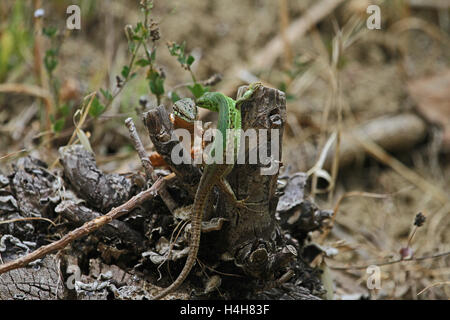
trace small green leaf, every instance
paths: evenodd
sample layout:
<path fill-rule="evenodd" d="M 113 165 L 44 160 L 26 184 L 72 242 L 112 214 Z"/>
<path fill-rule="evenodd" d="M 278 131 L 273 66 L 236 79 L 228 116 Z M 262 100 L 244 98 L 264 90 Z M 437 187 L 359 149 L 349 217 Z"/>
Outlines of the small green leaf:
<path fill-rule="evenodd" d="M 175 91 L 172 91 L 170 94 L 171 101 L 174 103 L 179 100 L 181 99 Z"/>
<path fill-rule="evenodd" d="M 129 41 L 128 44 L 128 48 L 130 52 L 134 52 L 134 51 L 136 47 L 136 43 L 132 41 Z"/>
<path fill-rule="evenodd" d="M 156 59 L 156 50 L 153 50 L 151 53 L 150 57 L 152 62 L 154 62 Z"/>
<path fill-rule="evenodd" d="M 286 101 L 294 101 L 298 98 L 296 96 L 292 94 L 286 93 Z"/>
<path fill-rule="evenodd" d="M 109 101 L 113 99 L 113 97 L 111 93 L 110 94 L 109 90 L 105 90 L 101 88 L 100 91 L 103 96 Z"/>
<path fill-rule="evenodd" d="M 136 64 L 139 66 L 144 67 L 149 65 L 150 63 L 150 61 L 146 59 L 141 59 L 137 61 L 136 60 Z"/>
<path fill-rule="evenodd" d="M 205 87 L 198 83 L 197 83 L 192 86 L 188 86 L 188 88 L 194 96 L 196 99 L 201 97 L 205 92 L 208 92 L 208 87 Z"/>
<path fill-rule="evenodd" d="M 44 64 L 47 71 L 49 73 L 53 72 L 56 67 L 58 63 L 57 57 L 58 53 L 57 50 L 53 49 L 50 49 L 46 51 L 44 58 Z"/>
<path fill-rule="evenodd" d="M 164 78 L 162 78 L 158 72 L 152 70 L 149 75 L 149 83 L 150 89 L 152 93 L 158 96 L 160 96 L 164 94 Z"/>
<path fill-rule="evenodd" d="M 90 115 L 95 118 L 102 114 L 105 109 L 105 106 L 101 104 L 97 97 L 95 97 L 92 102 L 90 107 L 89 112 Z"/>
<path fill-rule="evenodd" d="M 43 34 L 48 37 L 51 38 L 55 36 L 58 30 L 57 28 L 53 26 L 48 26 L 50 27 L 44 27 L 42 30 Z"/>
<path fill-rule="evenodd" d="M 186 57 L 184 56 L 179 56 L 177 60 L 177 62 L 178 60 L 183 67 L 186 63 Z"/>
<path fill-rule="evenodd" d="M 121 75 L 125 78 L 127 78 L 129 74 L 130 70 L 131 69 L 127 66 L 125 66 L 122 68 Z"/>
<path fill-rule="evenodd" d="M 138 22 L 136 26 L 133 31 L 135 32 L 133 33 L 139 33 L 140 30 L 142 30 L 143 26 L 142 22 Z"/>
<path fill-rule="evenodd" d="M 171 43 L 168 45 L 169 51 L 172 56 L 176 56 L 178 57 L 178 61 L 183 64 L 186 62 L 185 49 L 185 45 L 186 45 L 185 41 L 180 45 L 176 43 Z"/>
<path fill-rule="evenodd" d="M 63 105 L 59 107 L 59 110 L 63 116 L 68 116 L 70 112 L 71 107 L 69 106 L 70 105 L 66 103 L 64 104 Z"/>
<path fill-rule="evenodd" d="M 189 55 L 187 59 L 186 64 L 189 66 L 193 65 L 192 64 L 195 60 L 195 58 L 191 55 Z"/>
<path fill-rule="evenodd" d="M 283 92 L 286 92 L 287 88 L 287 84 L 285 82 L 281 82 L 278 87 L 279 90 Z"/>
<path fill-rule="evenodd" d="M 61 132 L 64 127 L 65 122 L 65 118 L 63 117 L 53 122 L 52 126 L 52 130 L 55 132 Z"/>

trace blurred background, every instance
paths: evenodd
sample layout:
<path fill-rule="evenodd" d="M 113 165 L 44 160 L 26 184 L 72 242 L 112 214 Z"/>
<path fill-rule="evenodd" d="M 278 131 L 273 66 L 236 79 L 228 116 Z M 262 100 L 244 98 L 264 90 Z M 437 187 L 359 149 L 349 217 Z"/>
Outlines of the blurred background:
<path fill-rule="evenodd" d="M 238 86 L 259 80 L 286 93 L 288 115 L 283 145 L 283 170 L 309 172 L 309 194 L 322 208 L 336 209 L 335 223 L 329 234 L 312 234 L 312 239 L 323 246 L 337 249 L 337 254 L 326 257 L 320 263 L 329 273 L 336 298 L 356 298 L 370 295 L 374 298 L 395 299 L 449 299 L 450 256 L 432 257 L 450 250 L 450 161 L 450 0 L 400 0 L 381 1 L 351 0 L 175 0 L 157 1 L 143 9 L 139 1 L 81 0 L 77 1 L 3 0 L 0 4 L 0 173 L 7 173 L 11 162 L 28 153 L 48 163 L 56 161 L 58 148 L 80 137 L 74 135 L 76 124 L 88 140 L 103 170 L 120 173 L 140 170 L 140 162 L 130 142 L 124 120 L 133 117 L 148 151 L 152 148 L 139 116 L 142 111 L 162 103 L 168 107 L 180 97 L 196 97 L 206 90 L 223 92 L 235 98 Z M 368 290 L 366 268 L 354 268 L 404 258 L 411 256 L 424 259 L 382 265 L 381 290 Z M 77 4 L 81 10 L 81 30 L 67 30 L 67 6 Z M 382 28 L 371 30 L 367 27 L 369 5 L 379 5 Z M 414 218 L 421 211 L 426 217 L 426 223 L 414 231 Z M 202 112 L 202 117 L 210 120 L 211 114 Z"/>

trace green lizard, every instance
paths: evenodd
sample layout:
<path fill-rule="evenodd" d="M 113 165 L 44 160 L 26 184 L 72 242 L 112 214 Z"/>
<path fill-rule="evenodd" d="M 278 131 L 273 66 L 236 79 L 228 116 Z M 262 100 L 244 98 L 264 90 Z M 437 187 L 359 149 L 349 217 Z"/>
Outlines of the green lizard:
<path fill-rule="evenodd" d="M 237 200 L 236 196 L 225 178 L 232 170 L 234 163 L 227 163 L 223 160 L 221 164 L 215 163 L 205 165 L 203 172 L 195 197 L 191 221 L 191 229 L 190 248 L 188 256 L 184 266 L 177 279 L 168 287 L 154 297 L 154 299 L 160 299 L 175 290 L 182 284 L 189 274 L 196 261 L 200 242 L 202 217 L 210 194 L 212 190 L 216 185 L 228 195 L 237 206 L 244 207 L 243 200 Z M 253 94 L 261 85 L 259 82 L 251 85 L 241 98 L 236 101 L 219 92 L 209 92 L 205 94 L 197 100 L 197 106 L 208 109 L 219 113 L 217 129 L 222 135 L 223 150 L 227 150 L 227 145 L 234 147 L 234 159 L 236 159 L 239 150 L 240 142 L 241 117 L 240 106 L 243 102 L 251 98 Z M 196 112 L 183 112 L 187 110 L 175 110 L 178 114 L 184 116 L 185 120 L 192 121 L 192 117 L 196 117 Z M 233 141 L 227 141 L 227 129 L 236 129 L 235 134 L 233 136 Z M 213 148 L 216 150 L 221 148 Z"/>

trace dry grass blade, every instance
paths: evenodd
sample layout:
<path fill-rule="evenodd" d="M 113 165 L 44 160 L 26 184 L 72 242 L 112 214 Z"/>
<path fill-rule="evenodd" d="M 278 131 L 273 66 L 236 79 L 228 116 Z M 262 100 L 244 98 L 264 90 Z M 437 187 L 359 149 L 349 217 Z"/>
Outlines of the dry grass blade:
<path fill-rule="evenodd" d="M 279 0 L 279 5 L 280 27 L 280 32 L 283 40 L 284 46 L 284 67 L 287 71 L 291 67 L 293 58 L 293 53 L 291 43 L 287 36 L 287 29 L 289 25 L 289 9 L 288 5 L 287 0 Z"/>
<path fill-rule="evenodd" d="M 85 122 L 91 106 L 93 101 L 96 96 L 97 91 L 95 91 L 84 97 L 83 103 L 80 109 L 75 112 L 73 121 L 75 126 L 75 128 L 67 145 L 72 145 L 75 141 L 75 137 L 79 137 L 78 138 L 86 149 L 93 153 L 92 147 L 90 145 L 89 140 L 87 136 L 82 129 L 81 129 Z M 51 169 L 55 167 L 59 160 L 57 157 L 50 167 Z M 81 113 L 80 119 L 78 122 L 74 119 Z M 85 100 L 90 99 L 86 107 Z"/>
<path fill-rule="evenodd" d="M 321 237 L 321 242 L 323 242 L 325 238 L 326 238 L 334 224 L 335 220 L 341 204 L 344 199 L 346 198 L 358 196 L 363 197 L 382 199 L 384 199 L 388 197 L 390 195 L 365 192 L 357 191 L 350 191 L 352 192 L 347 192 L 340 196 L 340 197 L 336 203 L 334 208 L 333 210 L 333 214 L 331 220 L 330 227 L 324 231 L 324 232 Z"/>
<path fill-rule="evenodd" d="M 440 188 L 429 182 L 413 171 L 407 167 L 395 158 L 390 155 L 379 146 L 367 137 L 361 137 L 353 136 L 354 139 L 371 155 L 379 161 L 390 167 L 404 178 L 410 182 L 415 185 L 424 192 L 429 193 L 436 199 L 442 203 L 445 204 L 450 200 L 449 195 L 444 192 Z"/>
<path fill-rule="evenodd" d="M 370 264 L 357 266 L 329 266 L 331 269 L 336 270 L 348 270 L 367 269 L 368 267 L 373 265 L 378 266 L 383 266 L 395 264 L 402 262 L 413 262 L 426 260 L 431 259 L 436 259 L 448 256 L 450 255 L 450 252 L 445 252 L 436 254 L 433 255 L 425 256 L 414 258 L 414 257 L 403 259 L 403 258 L 391 261 L 375 262 Z"/>
<path fill-rule="evenodd" d="M 85 108 L 84 102 L 80 110 L 74 114 L 74 119 L 75 129 L 67 145 L 71 145 L 74 141 L 76 135 L 77 136 L 80 129 L 81 131 L 81 129 L 85 122 L 91 106 L 97 92 L 94 91 L 85 97 L 84 100 L 85 102 L 88 98 L 90 100 Z M 75 118 L 78 114 L 81 114 L 80 120 L 77 122 Z"/>
<path fill-rule="evenodd" d="M 330 190 L 329 189 L 333 183 L 332 179 L 326 170 L 322 169 L 324 164 L 329 150 L 333 144 L 336 138 L 336 133 L 333 133 L 327 141 L 325 145 L 322 150 L 318 160 L 316 163 L 307 173 L 308 176 L 313 175 L 311 191 L 312 196 L 320 191 L 317 188 L 317 178 L 320 177 L 325 179 L 329 184 L 328 188 L 324 191 Z"/>
<path fill-rule="evenodd" d="M 409 30 L 414 29 L 421 30 L 426 33 L 435 40 L 448 45 L 449 43 L 449 37 L 438 28 L 435 26 L 419 18 L 414 17 L 410 17 L 401 20 L 396 23 L 390 27 L 391 31 L 398 34 Z"/>
<path fill-rule="evenodd" d="M 15 155 L 20 154 L 28 151 L 26 150 L 28 149 L 20 149 L 22 150 L 15 151 L 7 154 L 3 156 L 0 156 L 0 160 L 4 160 Z"/>
<path fill-rule="evenodd" d="M 33 220 L 41 220 L 46 221 L 53 225 L 55 228 L 56 226 L 56 224 L 51 220 L 46 218 L 40 217 L 24 217 L 26 218 L 21 218 L 6 220 L 0 221 L 0 224 L 4 224 L 17 222 Z"/>
<path fill-rule="evenodd" d="M 417 296 L 421 295 L 421 294 L 430 289 L 436 286 L 445 285 L 450 285 L 450 281 L 447 281 L 443 282 L 437 282 L 430 285 L 425 288 L 418 293 L 417 292 Z"/>

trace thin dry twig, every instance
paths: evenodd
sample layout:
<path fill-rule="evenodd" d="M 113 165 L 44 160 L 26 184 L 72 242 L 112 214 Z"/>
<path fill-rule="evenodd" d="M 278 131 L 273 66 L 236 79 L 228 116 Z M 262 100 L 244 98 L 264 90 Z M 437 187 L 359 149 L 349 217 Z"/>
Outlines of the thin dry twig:
<path fill-rule="evenodd" d="M 137 132 L 137 130 L 132 118 L 128 118 L 125 120 L 125 124 L 128 128 L 130 137 L 137 152 L 140 158 L 140 160 L 145 171 L 147 178 L 155 181 L 157 177 L 152 166 L 148 155 L 144 148 L 143 144 Z"/>
<path fill-rule="evenodd" d="M 417 292 L 417 296 L 420 295 L 426 291 L 432 288 L 433 287 L 443 285 L 450 285 L 450 281 L 446 281 L 442 282 L 437 282 L 430 285 L 426 287 L 418 293 Z"/>
<path fill-rule="evenodd" d="M 56 226 L 56 225 L 52 220 L 42 217 L 26 217 L 22 218 L 19 218 L 7 220 L 0 221 L 0 224 L 4 224 L 18 222 L 32 220 L 43 220 L 48 222 L 54 226 L 55 228 Z"/>
<path fill-rule="evenodd" d="M 81 115 L 80 119 L 78 123 L 74 123 L 75 125 L 75 130 L 74 130 L 72 135 L 67 144 L 67 145 L 71 145 L 75 140 L 76 135 L 77 137 L 77 132 L 82 128 L 85 122 L 91 106 L 93 101 L 96 96 L 97 92 L 95 91 L 84 97 L 84 100 L 82 105 L 80 109 Z M 85 102 L 88 98 L 89 100 L 87 105 L 84 109 Z"/>
<path fill-rule="evenodd" d="M 33 48 L 34 54 L 34 70 L 39 84 L 45 91 L 49 92 L 49 88 L 48 77 L 43 66 L 43 37 L 42 33 L 43 25 L 43 21 L 42 17 L 35 17 L 33 26 L 34 30 L 34 44 Z M 50 117 L 54 112 L 54 105 L 51 97 L 44 100 L 46 113 L 45 116 L 45 125 L 46 131 L 51 131 L 51 121 Z M 42 0 L 34 0 L 33 3 L 34 11 L 42 8 Z"/>
<path fill-rule="evenodd" d="M 278 0 L 279 6 L 280 28 L 280 33 L 282 37 L 284 46 L 284 69 L 289 70 L 292 64 L 293 58 L 293 53 L 291 43 L 287 36 L 287 29 L 289 26 L 289 8 L 287 0 Z"/>
<path fill-rule="evenodd" d="M 299 18 L 292 23 L 286 30 L 286 40 L 292 43 L 300 38 L 312 27 L 334 10 L 338 5 L 345 0 L 322 0 L 314 5 Z M 276 60 L 283 52 L 284 48 L 283 43 L 283 35 L 278 35 L 270 41 L 263 50 L 259 51 L 259 53 L 253 57 L 251 66 L 257 69 L 262 67 L 266 68 L 270 68 Z"/>
<path fill-rule="evenodd" d="M 324 192 L 328 191 L 330 187 L 334 182 L 328 172 L 325 170 L 323 168 L 328 152 L 333 144 L 336 138 L 336 133 L 333 133 L 326 142 L 316 163 L 312 168 L 307 171 L 307 176 L 313 175 L 311 187 L 311 194 L 313 198 L 316 193 L 319 193 L 319 190 L 317 188 L 317 178 L 320 177 L 324 179 L 329 183 L 328 187 L 324 191 Z"/>
<path fill-rule="evenodd" d="M 12 156 L 17 155 L 22 153 L 27 152 L 27 149 L 20 149 L 22 150 L 15 151 L 7 154 L 3 156 L 0 156 L 0 160 L 4 160 Z"/>
<path fill-rule="evenodd" d="M 366 265 L 356 266 L 329 266 L 329 268 L 336 270 L 347 270 L 366 269 L 370 266 L 382 266 L 394 264 L 402 262 L 421 261 L 429 259 L 434 259 L 444 257 L 450 255 L 450 251 L 445 252 L 432 255 L 425 256 L 414 258 L 416 257 L 405 258 L 401 258 L 396 260 L 390 261 L 385 261 Z"/>
<path fill-rule="evenodd" d="M 156 181 L 158 177 L 154 170 L 152 166 L 148 155 L 137 132 L 135 125 L 132 118 L 128 118 L 124 121 L 129 131 L 129 135 L 140 158 L 142 165 L 144 168 L 147 178 L 152 181 Z M 173 212 L 177 206 L 177 205 L 165 186 L 162 186 L 159 191 L 159 194 L 166 205 L 171 212 Z"/>

